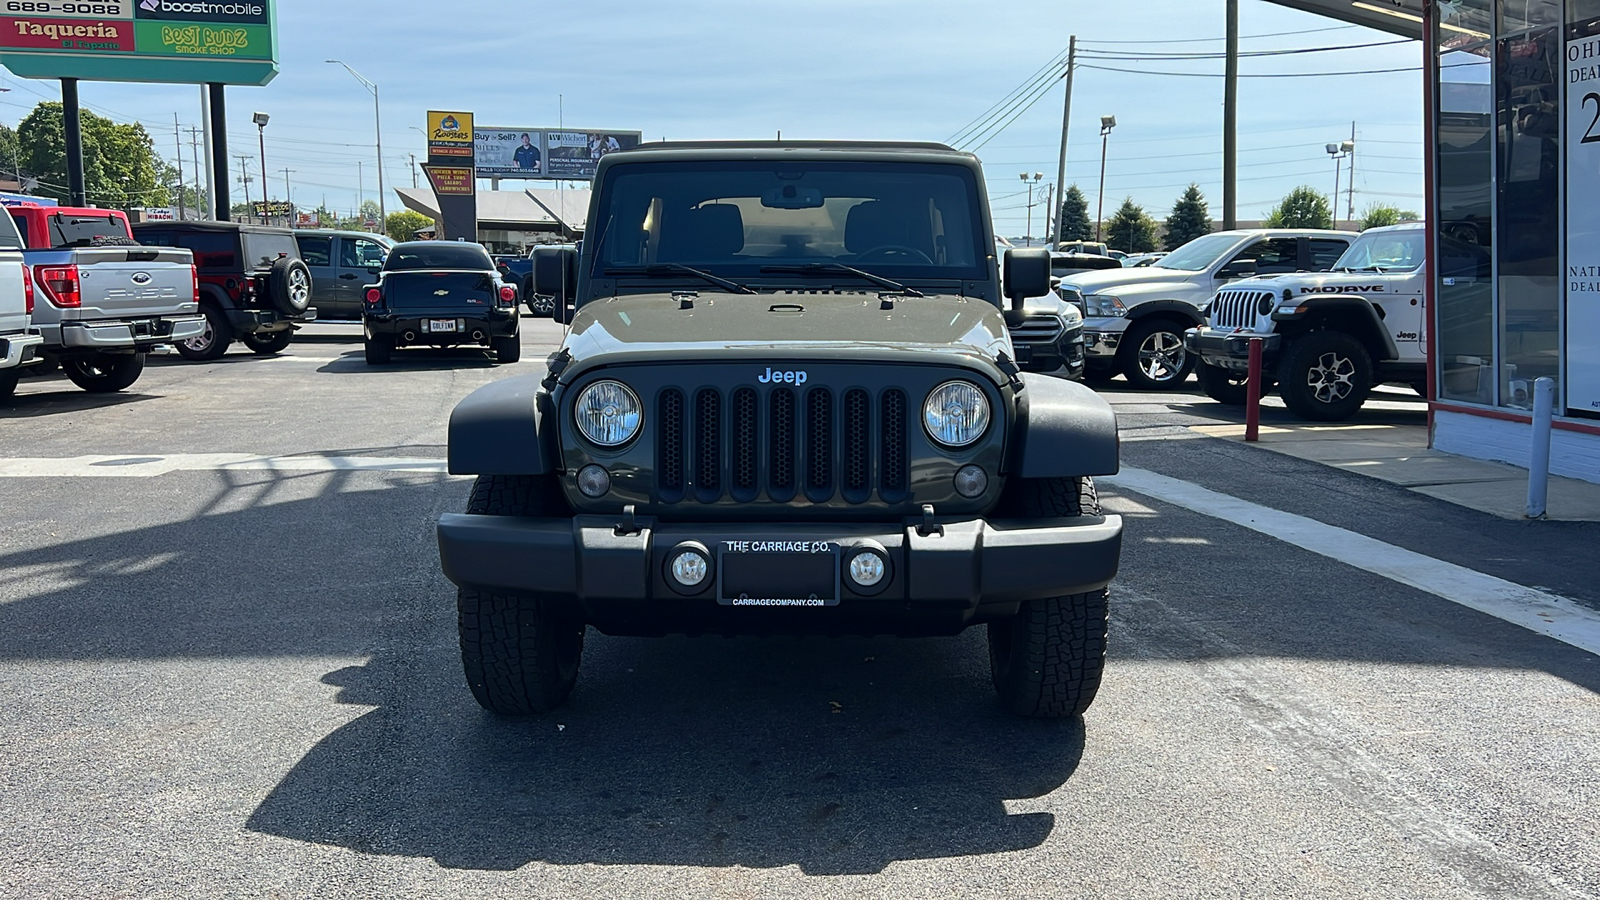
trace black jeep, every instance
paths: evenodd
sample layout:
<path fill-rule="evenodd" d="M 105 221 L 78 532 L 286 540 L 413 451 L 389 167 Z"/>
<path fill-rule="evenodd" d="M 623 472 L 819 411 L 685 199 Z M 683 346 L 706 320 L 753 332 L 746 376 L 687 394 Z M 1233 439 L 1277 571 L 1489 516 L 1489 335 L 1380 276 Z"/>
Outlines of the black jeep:
<path fill-rule="evenodd" d="M 601 159 L 583 249 L 541 249 L 535 255 L 535 290 L 577 306 L 569 334 L 541 376 L 512 377 L 481 388 L 456 407 L 449 428 L 449 469 L 478 476 L 464 514 L 446 514 L 437 525 L 443 572 L 458 585 L 459 633 L 467 683 L 484 708 L 510 714 L 546 711 L 564 702 L 574 685 L 587 626 L 611 635 L 791 633 L 953 635 L 976 623 L 987 625 L 994 686 L 1008 709 L 1027 716 L 1073 716 L 1087 709 L 1100 685 L 1107 635 L 1107 586 L 1118 569 L 1122 521 L 1101 514 L 1091 477 L 1118 470 L 1118 440 L 1114 413 L 1092 390 L 1066 380 L 1019 371 L 1007 333 L 1027 299 L 1048 293 L 1050 263 L 1045 251 L 1010 251 L 998 261 L 979 160 L 939 144 L 787 143 L 650 144 Z"/>
<path fill-rule="evenodd" d="M 499 363 L 517 363 L 521 351 L 516 288 L 501 279 L 489 254 L 481 245 L 462 242 L 426 241 L 397 244 L 388 254 L 374 284 L 365 288 L 362 316 L 367 363 L 388 364 L 393 349 L 415 346 L 446 348 L 461 345 L 476 345 L 491 349 Z"/>
<path fill-rule="evenodd" d="M 219 359 L 236 338 L 257 354 L 274 354 L 286 349 L 299 325 L 315 321 L 318 312 L 310 305 L 313 277 L 301 258 L 293 231 L 284 228 L 228 222 L 161 221 L 132 225 L 133 237 L 142 245 L 183 247 L 193 252 L 198 277 L 200 310 L 206 320 L 205 330 L 198 336 L 175 344 L 181 356 L 194 361 Z"/>

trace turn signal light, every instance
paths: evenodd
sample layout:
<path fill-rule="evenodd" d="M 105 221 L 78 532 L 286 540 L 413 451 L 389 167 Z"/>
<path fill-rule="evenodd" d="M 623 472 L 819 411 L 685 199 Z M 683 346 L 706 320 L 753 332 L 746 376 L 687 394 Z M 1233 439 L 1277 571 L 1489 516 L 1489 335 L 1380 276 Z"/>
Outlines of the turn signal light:
<path fill-rule="evenodd" d="M 196 304 L 200 302 L 201 298 L 200 283 L 198 279 L 197 265 L 191 264 L 191 278 L 193 285 L 193 297 Z"/>
<path fill-rule="evenodd" d="M 35 291 L 33 279 L 28 265 L 22 267 L 25 292 L 25 312 L 30 315 L 33 313 L 35 302 Z"/>
<path fill-rule="evenodd" d="M 38 284 L 43 287 L 49 300 L 57 307 L 66 308 L 81 308 L 81 294 L 78 267 L 74 264 L 65 266 L 39 266 L 36 271 Z"/>
<path fill-rule="evenodd" d="M 376 288 L 369 288 L 366 292 L 365 299 L 368 304 L 377 304 L 381 299 L 381 291 Z"/>

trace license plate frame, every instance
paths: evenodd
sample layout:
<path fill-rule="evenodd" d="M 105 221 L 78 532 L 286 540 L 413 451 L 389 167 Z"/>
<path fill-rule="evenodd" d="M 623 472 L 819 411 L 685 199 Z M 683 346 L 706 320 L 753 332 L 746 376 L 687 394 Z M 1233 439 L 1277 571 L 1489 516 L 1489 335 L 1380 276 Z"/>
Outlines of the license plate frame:
<path fill-rule="evenodd" d="M 458 332 L 458 323 L 456 319 L 430 319 L 423 320 L 423 331 L 436 334 L 449 333 L 454 333 Z"/>
<path fill-rule="evenodd" d="M 802 541 L 774 538 L 721 541 L 718 547 L 716 599 L 719 605 L 738 607 L 814 608 L 839 606 L 842 591 L 841 561 L 842 549 L 837 541 Z M 770 585 L 782 582 L 784 586 L 775 588 Z"/>

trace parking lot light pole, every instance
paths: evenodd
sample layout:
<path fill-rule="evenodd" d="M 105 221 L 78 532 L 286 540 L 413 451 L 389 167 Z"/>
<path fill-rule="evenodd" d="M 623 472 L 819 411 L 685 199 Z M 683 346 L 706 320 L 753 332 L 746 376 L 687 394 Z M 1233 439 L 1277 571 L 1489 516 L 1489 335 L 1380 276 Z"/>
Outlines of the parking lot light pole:
<path fill-rule="evenodd" d="M 1031 216 L 1034 205 L 1033 194 L 1034 187 L 1042 180 L 1044 174 L 1036 172 L 1031 177 L 1026 173 L 1019 173 L 1019 177 L 1027 186 L 1028 191 L 1027 214 L 1027 224 L 1024 238 L 1027 246 L 1031 247 L 1032 243 L 1031 226 Z"/>
<path fill-rule="evenodd" d="M 1335 187 L 1332 197 L 1333 225 L 1337 229 L 1339 222 L 1340 194 L 1340 179 L 1342 174 L 1343 160 L 1353 154 L 1354 144 L 1351 140 L 1335 143 L 1328 143 L 1325 147 L 1326 151 L 1334 161 L 1336 174 Z"/>
<path fill-rule="evenodd" d="M 253 121 L 258 127 L 258 132 L 260 143 L 260 164 L 261 168 L 263 209 L 262 220 L 263 224 L 268 224 L 270 216 L 270 210 L 268 204 L 268 183 L 264 144 L 264 130 L 270 118 L 268 114 L 263 112 L 256 112 L 253 116 Z"/>
<path fill-rule="evenodd" d="M 340 65 L 345 69 L 373 94 L 374 102 L 375 128 L 375 146 L 378 164 L 377 174 L 380 214 L 380 229 L 386 228 L 386 204 L 384 194 L 384 187 L 382 163 L 381 128 L 381 114 L 379 100 L 379 89 L 377 84 L 366 79 L 350 66 L 340 60 L 330 59 L 326 63 Z"/>
<path fill-rule="evenodd" d="M 1106 164 L 1109 134 L 1116 125 L 1115 115 L 1103 115 L 1101 119 L 1102 155 L 1095 235 L 1096 242 L 1101 241 L 1101 232 L 1103 220 L 1103 205 L 1104 197 Z"/>

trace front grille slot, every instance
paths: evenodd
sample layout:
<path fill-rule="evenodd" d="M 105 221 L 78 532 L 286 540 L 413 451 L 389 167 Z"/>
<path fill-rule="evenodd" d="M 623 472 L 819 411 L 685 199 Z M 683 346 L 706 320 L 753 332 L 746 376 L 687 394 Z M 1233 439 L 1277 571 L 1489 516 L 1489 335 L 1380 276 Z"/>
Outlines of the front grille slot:
<path fill-rule="evenodd" d="M 856 503 L 863 502 L 870 497 L 871 458 L 870 398 L 866 391 L 861 389 L 852 389 L 846 392 L 843 402 L 843 450 L 842 491 L 846 499 Z"/>
<path fill-rule="evenodd" d="M 732 449 L 730 491 L 737 500 L 746 501 L 754 499 L 759 489 L 758 473 L 759 435 L 759 413 L 757 392 L 751 388 L 740 388 L 733 393 L 731 433 Z"/>
<path fill-rule="evenodd" d="M 818 387 L 808 392 L 806 398 L 806 422 L 807 430 L 806 453 L 806 495 L 816 502 L 822 502 L 833 494 L 834 449 L 833 444 L 833 398 L 831 393 Z"/>
<path fill-rule="evenodd" d="M 1055 344 L 1060 338 L 1066 329 L 1060 317 L 1052 315 L 1027 316 L 1023 323 L 1011 330 L 1012 344 L 1030 346 Z"/>
<path fill-rule="evenodd" d="M 799 434 L 796 420 L 797 406 L 795 392 L 784 387 L 770 392 L 770 445 L 771 463 L 769 493 L 774 500 L 786 502 L 794 498 L 798 490 L 797 477 L 797 459 Z"/>
<path fill-rule="evenodd" d="M 1211 327 L 1221 329 L 1254 328 L 1258 313 L 1258 305 L 1264 300 L 1271 302 L 1275 295 L 1270 292 L 1231 290 L 1223 290 L 1216 295 L 1211 305 L 1210 313 Z"/>
<path fill-rule="evenodd" d="M 721 395 L 714 389 L 706 388 L 697 392 L 695 405 L 696 419 L 696 467 L 694 487 L 697 498 L 704 502 L 714 502 L 722 493 L 722 467 L 721 444 L 722 430 Z"/>
<path fill-rule="evenodd" d="M 882 400 L 882 454 L 880 473 L 880 492 L 885 500 L 892 502 L 904 499 L 908 488 L 906 397 L 902 391 L 891 390 L 884 393 Z"/>
<path fill-rule="evenodd" d="M 674 502 L 683 498 L 685 486 L 684 469 L 684 395 L 680 390 L 670 389 L 659 394 L 659 411 L 657 469 L 658 488 L 663 501 Z"/>

